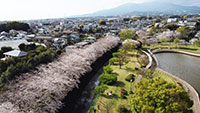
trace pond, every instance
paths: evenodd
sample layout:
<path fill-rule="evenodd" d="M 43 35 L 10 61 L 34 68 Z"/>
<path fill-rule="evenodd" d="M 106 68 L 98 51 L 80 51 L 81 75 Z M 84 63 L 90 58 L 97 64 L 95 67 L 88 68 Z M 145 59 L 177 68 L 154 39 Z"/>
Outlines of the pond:
<path fill-rule="evenodd" d="M 200 58 L 198 57 L 191 56 L 177 53 L 159 53 L 155 55 L 159 63 L 159 67 L 164 70 L 174 75 L 175 75 L 184 80 L 194 87 L 199 93 L 200 91 Z"/>

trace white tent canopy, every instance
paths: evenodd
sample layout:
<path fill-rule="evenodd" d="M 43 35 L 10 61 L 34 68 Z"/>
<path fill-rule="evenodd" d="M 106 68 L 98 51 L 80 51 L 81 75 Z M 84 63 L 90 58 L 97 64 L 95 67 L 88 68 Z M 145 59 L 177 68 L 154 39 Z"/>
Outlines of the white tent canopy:
<path fill-rule="evenodd" d="M 5 56 L 16 57 L 22 57 L 26 55 L 27 53 L 23 51 L 17 50 L 14 50 L 4 53 Z"/>

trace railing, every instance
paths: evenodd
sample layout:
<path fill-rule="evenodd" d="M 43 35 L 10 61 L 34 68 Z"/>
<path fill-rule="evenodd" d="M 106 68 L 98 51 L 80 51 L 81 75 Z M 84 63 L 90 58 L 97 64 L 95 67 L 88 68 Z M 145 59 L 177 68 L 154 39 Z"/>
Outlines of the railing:
<path fill-rule="evenodd" d="M 98 99 L 98 98 L 100 94 L 99 91 L 96 96 L 95 100 L 89 113 L 93 113 L 94 112 L 94 108 Z"/>

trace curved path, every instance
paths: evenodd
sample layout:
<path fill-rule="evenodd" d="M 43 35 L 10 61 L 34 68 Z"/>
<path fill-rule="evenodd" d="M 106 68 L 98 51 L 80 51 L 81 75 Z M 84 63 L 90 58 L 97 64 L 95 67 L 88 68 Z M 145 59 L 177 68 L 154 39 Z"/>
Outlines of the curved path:
<path fill-rule="evenodd" d="M 146 65 L 145 69 L 148 69 L 152 66 L 153 60 L 150 54 L 143 50 L 140 50 L 148 56 L 148 58 L 149 62 L 147 66 Z"/>
<path fill-rule="evenodd" d="M 193 100 L 194 104 L 192 107 L 192 108 L 195 113 L 199 113 L 200 111 L 200 107 L 199 94 L 197 92 L 190 84 L 176 76 L 161 69 L 157 67 L 157 70 L 167 74 L 168 75 L 172 77 L 179 83 L 180 83 L 189 95 L 191 100 Z M 168 52 L 179 53 L 193 56 L 200 57 L 200 55 L 199 54 L 195 54 L 187 52 L 180 51 L 170 50 L 155 50 L 155 52 L 154 50 L 152 54 L 151 52 L 153 58 L 155 61 L 157 66 L 158 66 L 158 62 L 157 59 L 154 54 Z"/>

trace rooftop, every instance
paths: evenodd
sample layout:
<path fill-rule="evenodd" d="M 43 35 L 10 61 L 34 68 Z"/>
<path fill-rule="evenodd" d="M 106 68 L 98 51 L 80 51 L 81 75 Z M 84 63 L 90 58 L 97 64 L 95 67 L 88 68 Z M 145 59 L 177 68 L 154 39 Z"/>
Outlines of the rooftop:
<path fill-rule="evenodd" d="M 4 55 L 15 57 L 21 57 L 26 55 L 27 53 L 23 51 L 17 50 L 14 50 L 4 53 Z"/>

